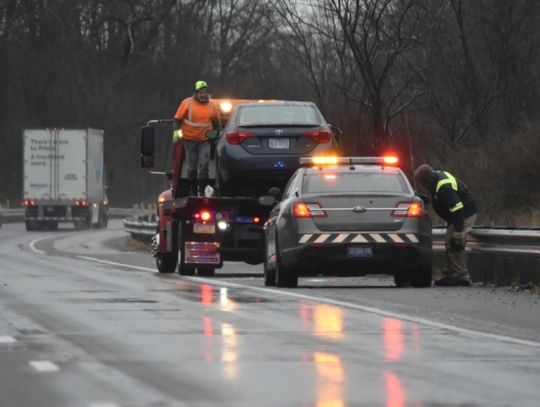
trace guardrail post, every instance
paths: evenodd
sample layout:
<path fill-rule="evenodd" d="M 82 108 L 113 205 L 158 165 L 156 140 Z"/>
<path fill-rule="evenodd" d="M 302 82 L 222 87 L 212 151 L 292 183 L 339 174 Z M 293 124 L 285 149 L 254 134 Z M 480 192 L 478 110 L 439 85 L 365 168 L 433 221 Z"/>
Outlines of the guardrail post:
<path fill-rule="evenodd" d="M 137 204 L 133 204 L 133 208 L 132 219 L 134 220 L 138 220 L 139 216 L 139 205 Z"/>

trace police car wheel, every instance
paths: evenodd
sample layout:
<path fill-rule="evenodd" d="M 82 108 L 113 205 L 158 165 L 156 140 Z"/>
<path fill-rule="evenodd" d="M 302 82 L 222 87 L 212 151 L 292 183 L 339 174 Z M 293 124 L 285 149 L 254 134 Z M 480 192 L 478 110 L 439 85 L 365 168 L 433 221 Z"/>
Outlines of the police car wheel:
<path fill-rule="evenodd" d="M 399 271 L 394 274 L 394 282 L 397 287 L 405 287 L 410 286 L 409 275 L 406 271 Z"/>
<path fill-rule="evenodd" d="M 430 287 L 432 283 L 432 265 L 422 265 L 416 269 L 411 272 L 410 277 L 410 282 L 413 287 Z"/>
<path fill-rule="evenodd" d="M 276 284 L 276 274 L 275 269 L 271 269 L 269 268 L 266 255 L 265 254 L 264 265 L 264 282 L 265 286 L 275 286 Z"/>
<path fill-rule="evenodd" d="M 284 268 L 282 264 L 280 259 L 279 252 L 277 252 L 276 255 L 277 256 L 276 261 L 276 267 L 275 271 L 276 277 L 275 276 L 276 286 L 281 287 L 288 287 L 290 288 L 297 287 L 298 283 L 298 276 L 295 270 L 288 268 Z"/>

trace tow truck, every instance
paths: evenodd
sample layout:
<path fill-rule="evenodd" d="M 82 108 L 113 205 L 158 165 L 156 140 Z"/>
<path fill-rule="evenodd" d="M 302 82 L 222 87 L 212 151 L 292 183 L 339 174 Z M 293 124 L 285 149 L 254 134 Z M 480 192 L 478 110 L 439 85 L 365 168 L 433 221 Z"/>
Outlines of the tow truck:
<path fill-rule="evenodd" d="M 157 269 L 161 273 L 174 273 L 177 267 L 180 275 L 213 275 L 216 269 L 222 268 L 224 261 L 243 261 L 249 264 L 258 264 L 264 261 L 264 235 L 263 226 L 268 218 L 269 208 L 275 201 L 271 196 L 251 197 L 233 197 L 211 196 L 200 197 L 188 196 L 188 183 L 184 159 L 183 143 L 181 139 L 173 148 L 173 171 L 161 172 L 168 176 L 171 187 L 159 195 L 157 203 L 158 224 L 156 234 L 152 240 L 152 253 L 156 260 Z M 172 123 L 173 119 L 149 120 L 141 130 L 141 167 L 150 169 L 154 167 L 155 125 Z M 213 99 L 221 111 L 222 121 L 226 121 L 235 106 L 246 101 L 238 99 Z M 214 153 L 212 155 L 210 165 L 210 182 L 215 181 L 216 169 Z M 218 138 L 218 130 L 211 130 L 207 135 L 211 142 Z"/>

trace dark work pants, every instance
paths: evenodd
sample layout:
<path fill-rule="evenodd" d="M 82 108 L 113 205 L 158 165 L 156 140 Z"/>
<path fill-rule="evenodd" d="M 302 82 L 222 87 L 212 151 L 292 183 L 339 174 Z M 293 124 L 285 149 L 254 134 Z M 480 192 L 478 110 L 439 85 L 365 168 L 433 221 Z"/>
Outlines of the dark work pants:
<path fill-rule="evenodd" d="M 209 176 L 209 167 L 211 147 L 209 141 L 195 141 L 183 140 L 187 167 L 187 176 L 190 181 L 201 180 L 208 180 Z"/>

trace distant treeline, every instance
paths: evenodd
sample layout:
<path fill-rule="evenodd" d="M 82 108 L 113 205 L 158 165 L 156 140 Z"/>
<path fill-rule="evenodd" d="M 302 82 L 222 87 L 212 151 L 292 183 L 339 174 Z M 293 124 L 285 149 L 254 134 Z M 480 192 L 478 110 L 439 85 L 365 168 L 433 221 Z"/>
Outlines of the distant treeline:
<path fill-rule="evenodd" d="M 152 199 L 157 191 L 168 186 L 165 178 L 156 181 L 138 166 L 139 129 L 148 119 L 172 117 L 179 101 L 192 93 L 193 83 L 200 78 L 208 81 L 213 96 L 222 97 L 314 100 L 331 123 L 343 129 L 342 149 L 348 154 L 377 154 L 390 149 L 398 152 L 409 174 L 413 166 L 425 160 L 451 171 L 471 185 L 478 198 L 483 222 L 504 223 L 540 222 L 534 206 L 540 197 L 540 187 L 533 181 L 540 173 L 539 111 L 540 105 L 540 3 L 536 0 L 113 0 L 0 0 L 0 200 L 19 201 L 22 194 L 22 129 L 27 128 L 60 127 L 69 128 L 97 127 L 105 129 L 109 198 L 114 207 Z M 169 128 L 162 129 L 160 151 L 162 170 L 171 165 L 166 154 L 171 144 Z"/>

